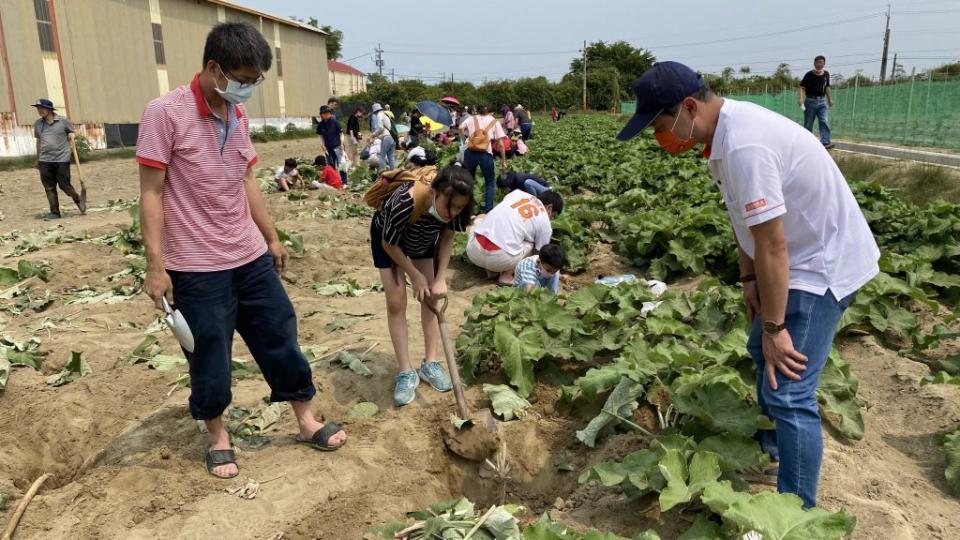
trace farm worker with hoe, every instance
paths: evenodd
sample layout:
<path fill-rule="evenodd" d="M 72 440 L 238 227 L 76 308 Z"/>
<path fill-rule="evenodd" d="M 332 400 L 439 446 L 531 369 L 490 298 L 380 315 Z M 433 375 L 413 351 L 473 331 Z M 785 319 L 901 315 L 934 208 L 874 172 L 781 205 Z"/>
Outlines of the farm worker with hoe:
<path fill-rule="evenodd" d="M 510 287 L 514 286 L 514 268 L 535 250 L 539 250 L 550 243 L 552 236 L 551 220 L 562 212 L 564 203 L 560 195 L 553 191 L 547 190 L 534 197 L 523 190 L 514 190 L 507 194 L 497 206 L 487 214 L 476 216 L 473 226 L 469 229 L 466 250 L 469 260 L 475 265 L 486 270 L 490 277 L 498 276 L 498 287 Z"/>
<path fill-rule="evenodd" d="M 757 365 L 757 398 L 763 413 L 775 422 L 776 430 L 759 432 L 762 449 L 779 461 L 778 491 L 799 494 L 806 508 L 815 506 L 822 453 L 822 430 L 815 391 L 842 313 L 853 301 L 857 291 L 878 274 L 879 250 L 867 223 L 841 172 L 818 140 L 803 127 L 782 116 L 754 104 L 716 97 L 698 74 L 676 61 L 657 63 L 634 83 L 638 111 L 617 137 L 626 141 L 651 125 L 659 145 L 672 155 L 689 151 L 698 143 L 706 145 L 707 164 L 723 197 L 739 245 L 741 279 L 748 317 L 753 326 L 746 346 Z"/>
<path fill-rule="evenodd" d="M 310 408 L 315 391 L 309 365 L 298 346 L 296 314 L 279 278 L 289 259 L 269 216 L 252 168 L 258 159 L 249 137 L 249 121 L 243 105 L 273 63 L 270 46 L 256 29 L 246 23 L 225 23 L 215 26 L 206 38 L 202 70 L 190 83 L 150 102 L 143 113 L 137 147 L 141 189 L 140 215 L 147 262 L 144 290 L 160 309 L 164 299 L 177 307 L 192 330 L 196 349 L 186 353 L 191 380 L 190 411 L 193 418 L 205 421 L 208 431 L 207 472 L 222 479 L 238 476 L 236 457 L 221 416 L 231 401 L 231 347 L 235 329 L 241 334 L 271 389 L 270 401 L 290 401 L 299 426 L 298 440 L 322 450 L 335 450 L 346 442 L 346 434 L 335 424 L 317 422 Z"/>
<path fill-rule="evenodd" d="M 364 198 L 369 204 L 379 206 L 371 221 L 371 246 L 374 265 L 378 270 L 385 292 L 388 327 L 399 369 L 395 380 L 394 403 L 400 408 L 414 401 L 421 378 L 438 392 L 452 391 L 451 379 L 438 361 L 439 327 L 437 317 L 426 304 L 435 302 L 447 292 L 446 275 L 453 249 L 454 233 L 466 231 L 474 201 L 474 179 L 461 167 L 449 166 L 437 172 L 431 183 L 427 183 L 428 177 L 407 182 L 398 180 L 387 184 L 375 184 Z M 421 322 L 424 336 L 425 356 L 418 369 L 414 370 L 409 358 L 408 341 L 406 277 L 410 278 L 414 298 L 421 303 Z M 398 174 L 413 176 L 417 172 L 403 171 Z"/>
<path fill-rule="evenodd" d="M 72 154 L 71 145 L 75 139 L 74 128 L 69 120 L 56 114 L 55 106 L 49 99 L 41 98 L 32 106 L 36 108 L 40 118 L 34 124 L 38 162 L 37 166 L 49 205 L 49 213 L 45 219 L 57 219 L 61 217 L 57 187 L 74 200 L 83 215 L 86 211 L 86 205 L 71 184 L 70 169 Z"/>
<path fill-rule="evenodd" d="M 819 123 L 820 139 L 822 145 L 828 149 L 834 148 L 830 136 L 830 131 L 828 123 L 828 109 L 833 106 L 830 82 L 830 74 L 824 69 L 826 62 L 825 56 L 819 55 L 814 59 L 814 69 L 806 73 L 802 79 L 798 91 L 798 104 L 804 112 L 804 126 L 807 130 L 812 132 L 815 117 Z"/>

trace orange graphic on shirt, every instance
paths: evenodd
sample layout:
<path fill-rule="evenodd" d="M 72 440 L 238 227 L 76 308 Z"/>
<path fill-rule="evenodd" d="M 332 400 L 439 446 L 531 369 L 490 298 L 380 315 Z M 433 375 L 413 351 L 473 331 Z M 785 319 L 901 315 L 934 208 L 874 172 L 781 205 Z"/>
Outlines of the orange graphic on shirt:
<path fill-rule="evenodd" d="M 766 206 L 766 201 L 762 197 L 761 199 L 748 203 L 745 207 L 747 212 L 748 212 L 762 208 Z"/>
<path fill-rule="evenodd" d="M 521 217 L 525 219 L 530 219 L 540 214 L 540 211 L 544 209 L 542 204 L 538 199 L 524 198 L 526 199 L 521 199 L 511 205 L 511 208 L 517 209 Z"/>

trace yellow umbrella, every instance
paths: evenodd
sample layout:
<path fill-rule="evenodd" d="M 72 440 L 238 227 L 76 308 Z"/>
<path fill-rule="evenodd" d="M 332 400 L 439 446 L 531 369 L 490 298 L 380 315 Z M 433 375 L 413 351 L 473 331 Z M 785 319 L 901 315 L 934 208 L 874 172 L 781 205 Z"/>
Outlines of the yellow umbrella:
<path fill-rule="evenodd" d="M 421 124 L 432 133 L 436 133 L 443 132 L 447 131 L 448 127 L 425 116 L 421 115 L 419 119 Z"/>

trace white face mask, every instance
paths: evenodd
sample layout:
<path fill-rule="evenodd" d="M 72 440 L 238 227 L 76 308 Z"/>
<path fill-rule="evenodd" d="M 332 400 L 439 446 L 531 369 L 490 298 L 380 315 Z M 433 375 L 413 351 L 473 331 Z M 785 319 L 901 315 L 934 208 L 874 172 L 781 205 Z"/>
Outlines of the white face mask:
<path fill-rule="evenodd" d="M 449 223 L 450 219 L 445 219 L 440 215 L 436 205 L 436 195 L 434 195 L 434 200 L 432 205 L 428 211 L 435 218 L 439 221 L 445 223 Z"/>
<path fill-rule="evenodd" d="M 227 81 L 226 89 L 222 90 L 216 85 L 215 90 L 224 100 L 234 104 L 239 104 L 248 101 L 252 96 L 254 88 L 258 83 L 244 85 L 244 84 L 226 77 L 222 69 L 218 67 L 221 74 Z"/>
<path fill-rule="evenodd" d="M 538 265 L 538 271 L 540 278 L 544 279 L 548 279 L 552 278 L 555 274 L 556 273 L 550 273 L 545 270 L 542 265 Z"/>

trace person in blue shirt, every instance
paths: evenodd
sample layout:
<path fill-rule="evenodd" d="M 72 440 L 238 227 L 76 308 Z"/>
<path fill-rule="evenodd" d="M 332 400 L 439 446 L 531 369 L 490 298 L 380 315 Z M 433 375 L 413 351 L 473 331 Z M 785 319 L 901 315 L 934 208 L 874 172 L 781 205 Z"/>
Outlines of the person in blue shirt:
<path fill-rule="evenodd" d="M 549 183 L 533 174 L 516 172 L 511 171 L 497 179 L 497 186 L 509 193 L 517 188 L 534 196 L 538 196 L 542 193 L 550 190 Z"/>
<path fill-rule="evenodd" d="M 320 108 L 321 121 L 317 124 L 316 133 L 321 136 L 321 152 L 325 153 L 327 157 L 327 163 L 335 169 L 338 169 L 340 156 L 342 153 L 342 130 L 338 122 L 334 116 L 333 109 L 329 106 L 325 105 Z"/>
<path fill-rule="evenodd" d="M 557 244 L 550 243 L 543 247 L 538 254 L 524 259 L 519 263 L 514 271 L 514 286 L 526 292 L 538 287 L 548 288 L 553 294 L 559 293 L 560 273 L 567 263 L 567 257 L 562 247 Z"/>

